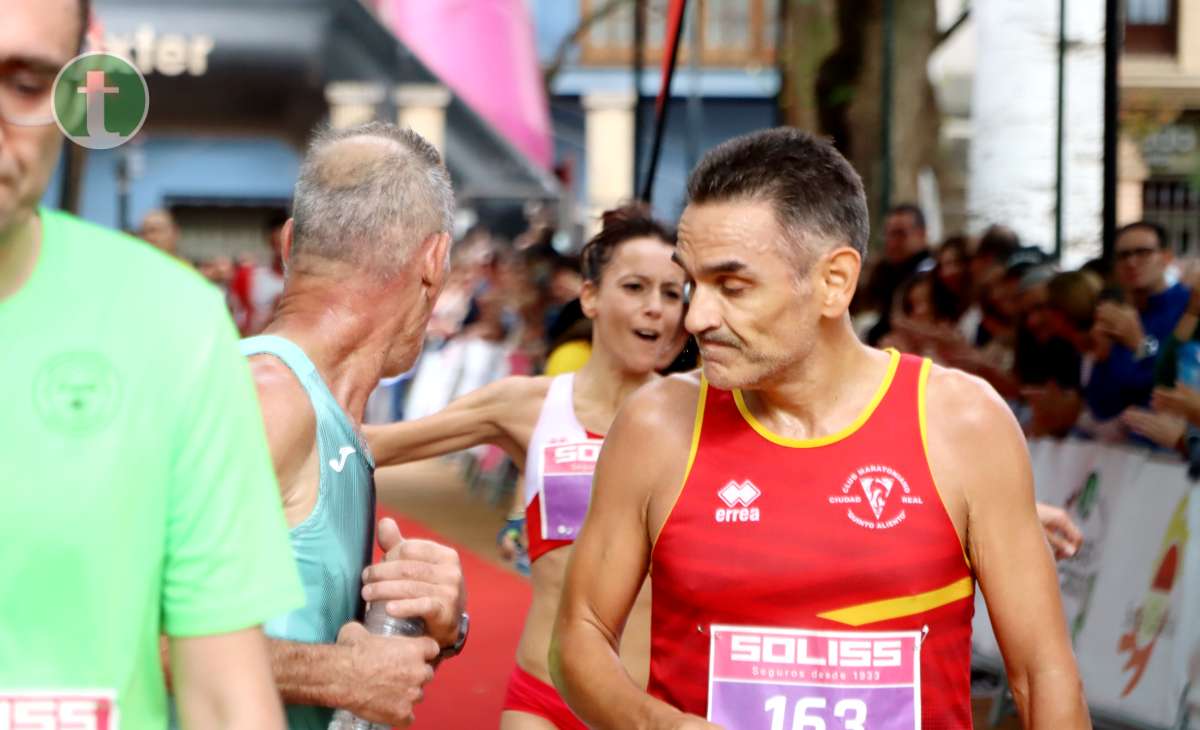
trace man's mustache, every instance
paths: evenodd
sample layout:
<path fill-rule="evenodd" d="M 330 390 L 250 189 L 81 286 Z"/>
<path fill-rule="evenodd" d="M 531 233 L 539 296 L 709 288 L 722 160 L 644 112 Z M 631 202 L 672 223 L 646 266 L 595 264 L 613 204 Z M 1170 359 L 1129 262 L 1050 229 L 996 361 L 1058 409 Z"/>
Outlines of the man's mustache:
<path fill-rule="evenodd" d="M 741 341 L 735 337 L 719 334 L 709 334 L 697 338 L 701 347 L 712 345 L 735 347 L 741 347 Z"/>

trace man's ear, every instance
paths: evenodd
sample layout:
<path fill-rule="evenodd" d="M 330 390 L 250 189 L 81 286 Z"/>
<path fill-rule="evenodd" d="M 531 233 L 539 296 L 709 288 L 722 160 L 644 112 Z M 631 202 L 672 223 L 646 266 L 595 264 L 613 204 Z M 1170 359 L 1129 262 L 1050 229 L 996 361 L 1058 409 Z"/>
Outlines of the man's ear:
<path fill-rule="evenodd" d="M 421 281 L 432 293 L 432 298 L 436 298 L 444 284 L 448 269 L 451 240 L 449 233 L 442 232 L 428 236 L 422 243 L 420 255 L 421 267 Z"/>
<path fill-rule="evenodd" d="M 833 250 L 818 262 L 822 297 L 820 304 L 822 316 L 829 318 L 840 318 L 848 311 L 857 287 L 862 264 L 862 258 L 858 251 L 849 247 L 840 247 Z"/>
<path fill-rule="evenodd" d="M 283 225 L 280 232 L 280 256 L 286 268 L 290 262 L 294 239 L 294 218 L 289 218 Z"/>

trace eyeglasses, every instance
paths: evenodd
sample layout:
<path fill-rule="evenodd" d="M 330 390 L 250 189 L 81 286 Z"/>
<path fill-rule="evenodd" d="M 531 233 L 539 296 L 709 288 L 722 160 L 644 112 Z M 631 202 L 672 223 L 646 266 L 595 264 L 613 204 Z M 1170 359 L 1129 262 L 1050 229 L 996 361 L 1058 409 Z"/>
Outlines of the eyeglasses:
<path fill-rule="evenodd" d="M 21 61 L 0 62 L 0 119 L 19 126 L 38 126 L 52 124 L 54 120 L 52 106 L 54 83 L 57 73 L 56 69 L 32 65 Z"/>
<path fill-rule="evenodd" d="M 1115 252 L 1116 261 L 1123 262 L 1133 259 L 1144 260 L 1153 254 L 1159 252 L 1159 248 L 1151 246 L 1126 249 Z"/>

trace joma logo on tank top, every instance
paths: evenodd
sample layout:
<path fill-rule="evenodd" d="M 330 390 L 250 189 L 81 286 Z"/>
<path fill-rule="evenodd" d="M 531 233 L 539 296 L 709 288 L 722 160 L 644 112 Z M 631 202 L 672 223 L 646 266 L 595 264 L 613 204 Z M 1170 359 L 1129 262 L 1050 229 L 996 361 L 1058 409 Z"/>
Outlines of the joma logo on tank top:
<path fill-rule="evenodd" d="M 853 523 L 868 530 L 886 530 L 901 524 L 907 517 L 907 508 L 924 504 L 923 497 L 913 494 L 908 482 L 895 469 L 881 465 L 867 465 L 854 470 L 844 481 L 838 493 L 827 497 L 831 505 L 846 505 L 846 517 Z"/>

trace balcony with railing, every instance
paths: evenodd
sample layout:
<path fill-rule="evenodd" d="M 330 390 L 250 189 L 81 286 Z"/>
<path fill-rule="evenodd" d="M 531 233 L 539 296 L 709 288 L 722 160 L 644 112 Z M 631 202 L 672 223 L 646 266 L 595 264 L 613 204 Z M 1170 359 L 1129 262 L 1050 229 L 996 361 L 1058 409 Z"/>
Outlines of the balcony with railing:
<path fill-rule="evenodd" d="M 1200 35 L 1200 0 L 1124 0 L 1124 49 L 1121 64 L 1122 105 L 1128 108 L 1159 108 L 1165 105 L 1186 108 L 1200 105 L 1200 44 L 1195 42 Z"/>
<path fill-rule="evenodd" d="M 681 41 L 678 63 L 688 65 L 697 60 L 702 67 L 757 68 L 774 65 L 780 0 L 691 0 L 688 11 L 690 34 Z M 584 66 L 627 66 L 633 61 L 635 1 L 631 0 L 580 0 L 580 18 L 593 18 L 581 40 L 580 64 Z M 650 65 L 662 59 L 669 0 L 644 0 L 645 26 L 644 58 Z"/>
<path fill-rule="evenodd" d="M 1135 55 L 1175 55 L 1178 44 L 1178 32 L 1179 0 L 1127 0 L 1125 11 L 1125 52 Z"/>

